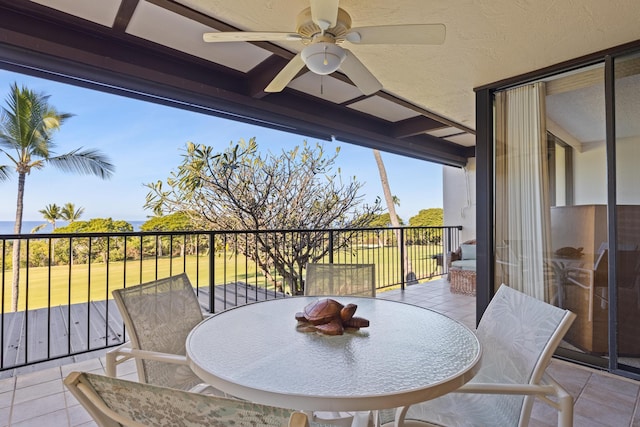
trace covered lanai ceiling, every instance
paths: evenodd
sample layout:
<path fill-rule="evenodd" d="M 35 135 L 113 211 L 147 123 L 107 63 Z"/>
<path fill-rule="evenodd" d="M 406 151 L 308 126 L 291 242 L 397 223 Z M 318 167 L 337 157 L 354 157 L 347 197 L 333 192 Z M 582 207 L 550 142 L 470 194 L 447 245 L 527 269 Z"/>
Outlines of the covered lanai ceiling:
<path fill-rule="evenodd" d="M 385 25 L 443 23 L 446 27 L 446 40 L 440 45 L 349 44 L 349 48 L 383 85 L 383 90 L 366 96 L 341 72 L 322 77 L 303 69 L 281 93 L 265 93 L 264 88 L 303 46 L 299 41 L 204 43 L 202 33 L 220 31 L 296 31 L 296 16 L 309 5 L 308 0 L 12 0 L 0 0 L 0 67 L 86 85 L 101 84 L 103 89 L 145 98 L 152 96 L 158 101 L 319 138 L 339 140 L 459 167 L 474 155 L 475 135 L 474 88 L 632 41 L 640 39 L 640 7 L 637 0 L 604 1 L 600 0 L 461 0 L 341 0 L 339 4 L 351 17 L 353 27 Z"/>

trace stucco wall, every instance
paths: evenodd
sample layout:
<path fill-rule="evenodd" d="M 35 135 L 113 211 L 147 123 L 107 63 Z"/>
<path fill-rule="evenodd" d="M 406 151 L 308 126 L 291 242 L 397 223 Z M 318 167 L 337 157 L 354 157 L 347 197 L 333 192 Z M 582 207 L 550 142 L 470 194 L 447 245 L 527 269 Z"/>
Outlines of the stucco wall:
<path fill-rule="evenodd" d="M 463 225 L 460 237 L 461 241 L 463 241 L 476 238 L 476 163 L 475 158 L 470 158 L 465 168 L 458 168 L 446 166 L 443 167 L 443 197 L 444 225 L 450 226 Z"/>

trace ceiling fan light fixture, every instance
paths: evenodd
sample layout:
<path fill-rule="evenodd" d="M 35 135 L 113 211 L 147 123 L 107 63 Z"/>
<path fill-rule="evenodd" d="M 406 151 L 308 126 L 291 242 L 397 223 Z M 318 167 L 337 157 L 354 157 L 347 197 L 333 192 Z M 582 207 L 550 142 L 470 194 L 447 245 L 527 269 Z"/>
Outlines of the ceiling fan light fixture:
<path fill-rule="evenodd" d="M 304 62 L 311 71 L 320 75 L 326 75 L 335 72 L 340 66 L 346 57 L 345 51 L 340 47 L 332 43 L 323 42 L 319 42 L 310 45 L 304 48 L 301 53 L 302 58 Z"/>

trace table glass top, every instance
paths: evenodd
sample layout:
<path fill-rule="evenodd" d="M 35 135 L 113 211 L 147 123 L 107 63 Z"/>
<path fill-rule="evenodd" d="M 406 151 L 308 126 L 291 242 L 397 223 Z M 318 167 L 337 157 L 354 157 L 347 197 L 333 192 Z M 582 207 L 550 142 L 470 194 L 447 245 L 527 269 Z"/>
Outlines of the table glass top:
<path fill-rule="evenodd" d="M 295 314 L 317 297 L 295 297 L 248 305 L 223 312 L 205 321 L 191 333 L 187 341 L 187 351 L 192 361 L 219 379 L 255 389 L 287 394 L 346 397 L 380 395 L 427 387 L 447 380 L 474 366 L 480 354 L 480 346 L 474 334 L 465 326 L 441 314 L 413 305 L 370 298 L 341 296 L 332 297 L 343 304 L 354 303 L 358 305 L 356 315 L 370 320 L 370 327 L 340 336 L 328 336 L 317 333 L 306 333 L 296 330 Z"/>

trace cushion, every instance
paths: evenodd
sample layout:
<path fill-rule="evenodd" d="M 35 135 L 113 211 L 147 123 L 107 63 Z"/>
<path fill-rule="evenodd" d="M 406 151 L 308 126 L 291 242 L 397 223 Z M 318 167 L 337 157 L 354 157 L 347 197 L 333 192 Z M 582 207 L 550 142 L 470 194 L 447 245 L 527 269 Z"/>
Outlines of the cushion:
<path fill-rule="evenodd" d="M 459 261 L 454 261 L 451 263 L 451 267 L 456 269 L 465 270 L 475 271 L 476 269 L 476 260 L 457 260 Z"/>
<path fill-rule="evenodd" d="M 461 250 L 461 259 L 464 260 L 475 260 L 476 258 L 476 245 L 472 244 L 463 244 L 460 246 Z"/>

